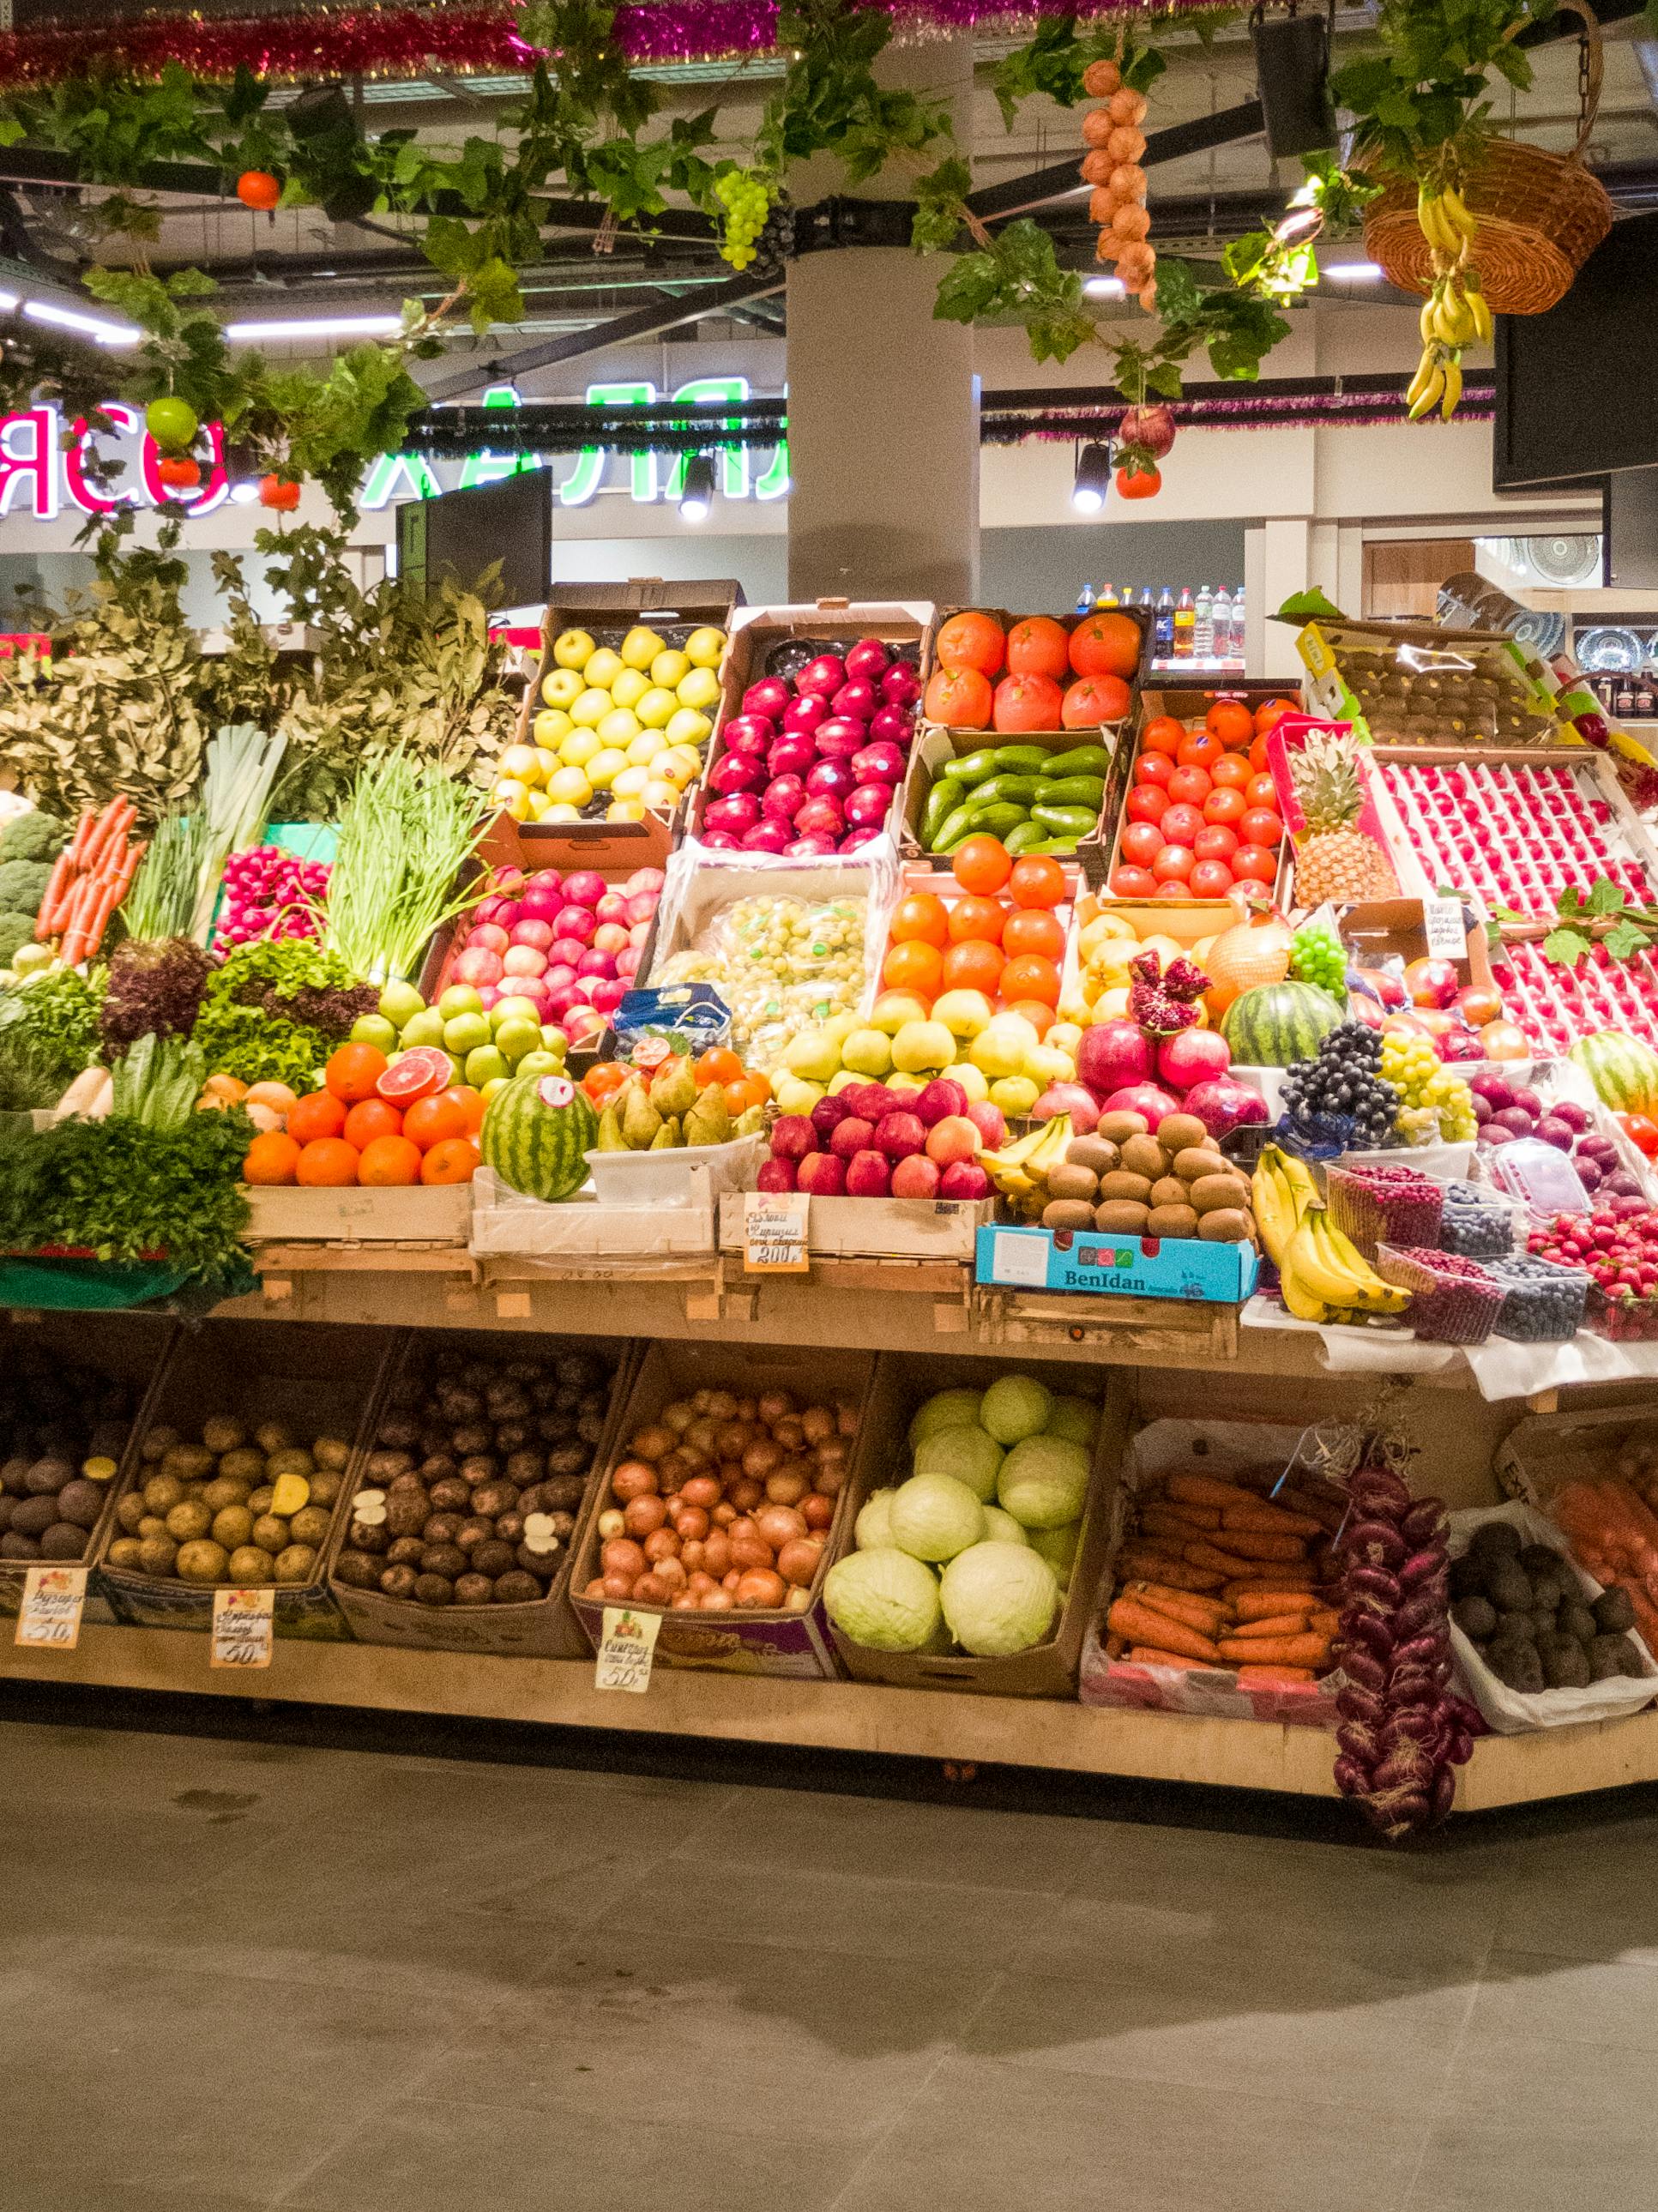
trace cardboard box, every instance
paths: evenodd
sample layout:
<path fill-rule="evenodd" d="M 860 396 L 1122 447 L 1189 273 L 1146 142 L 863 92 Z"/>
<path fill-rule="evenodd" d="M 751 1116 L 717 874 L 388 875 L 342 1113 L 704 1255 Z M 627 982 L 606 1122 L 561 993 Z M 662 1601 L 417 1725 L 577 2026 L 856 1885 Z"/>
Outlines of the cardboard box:
<path fill-rule="evenodd" d="M 912 1260 L 937 1259 L 971 1262 L 979 1231 L 994 1218 L 994 1198 L 970 1200 L 813 1197 L 809 1201 L 806 1249 L 814 1256 Z M 726 1194 L 720 1201 L 719 1242 L 721 1251 L 740 1255 L 745 1249 L 745 1194 Z"/>
<path fill-rule="evenodd" d="M 349 1528 L 349 1511 L 338 1513 L 326 1556 L 327 1588 L 354 1637 L 362 1643 L 489 1656 L 580 1659 L 588 1656 L 588 1641 L 569 1604 L 572 1565 L 612 1457 L 617 1428 L 641 1352 L 633 1339 L 611 1346 L 583 1338 L 516 1335 L 507 1343 L 480 1336 L 477 1330 L 423 1330 L 403 1334 L 388 1379 L 388 1389 L 405 1370 L 417 1373 L 436 1352 L 454 1348 L 497 1368 L 521 1360 L 552 1358 L 567 1351 L 616 1354 L 605 1431 L 595 1447 L 585 1497 L 559 1571 L 543 1599 L 515 1604 L 433 1607 L 364 1590 L 339 1581 L 334 1571 Z"/>
<path fill-rule="evenodd" d="M 0 1315 L 0 1362 L 8 1374 L 24 1373 L 37 1362 L 49 1369 L 89 1368 L 127 1387 L 131 1407 L 125 1443 L 97 1522 L 88 1534 L 82 1563 L 92 1568 L 111 1534 L 126 1456 L 144 1426 L 179 1330 L 172 1317 L 140 1311 L 101 1313 L 92 1328 L 82 1312 L 57 1311 L 23 1319 L 13 1314 Z M 0 1619 L 15 1618 L 20 1610 L 30 1561 L 0 1559 Z M 82 1620 L 89 1624 L 112 1625 L 117 1618 L 96 1569 L 88 1575 Z M 0 1382 L 0 1404 L 9 1395 Z"/>
<path fill-rule="evenodd" d="M 857 1514 L 873 1490 L 901 1484 L 912 1470 L 906 1431 L 920 1403 L 941 1389 L 989 1384 L 1010 1372 L 1032 1376 L 1060 1395 L 1103 1395 L 1076 1559 L 1069 1584 L 1048 1641 L 1018 1654 L 1000 1656 L 878 1651 L 853 1642 L 831 1623 L 830 1633 L 845 1668 L 854 1679 L 913 1689 L 930 1686 L 1000 1696 L 1071 1698 L 1074 1693 L 1082 1649 L 1107 1557 L 1111 1531 L 1109 1503 L 1127 1432 L 1129 1384 L 1124 1370 L 1080 1370 L 1072 1364 L 1042 1359 L 947 1361 L 909 1352 L 882 1353 L 875 1387 L 892 1416 L 853 1482 L 851 1504 L 834 1552 L 836 1559 L 855 1548 L 853 1529 Z"/>
<path fill-rule="evenodd" d="M 1053 1231 L 1039 1227 L 992 1224 L 978 1231 L 975 1279 L 980 1284 L 1042 1291 L 1240 1304 L 1253 1293 L 1260 1273 L 1260 1258 L 1252 1244 L 1206 1243 L 1196 1238 L 1143 1238 L 1121 1232 Z"/>
<path fill-rule="evenodd" d="M 635 1606 L 634 1610 L 663 1613 L 654 1663 L 803 1680 L 833 1679 L 838 1671 L 822 1597 L 822 1582 L 845 1525 L 865 1456 L 896 1417 L 890 1398 L 878 1385 L 874 1355 L 813 1345 L 810 1349 L 659 1340 L 646 1346 L 617 1432 L 623 1442 L 657 1420 L 665 1407 L 701 1389 L 723 1389 L 756 1397 L 770 1390 L 787 1391 L 799 1403 L 846 1399 L 859 1407 L 859 1426 L 808 1609 L 802 1611 L 727 1612 L 710 1614 Z M 598 1519 L 607 1501 L 614 1458 L 608 1464 L 579 1547 L 572 1583 L 574 1607 L 595 1650 L 602 1637 L 604 1601 L 581 1595 L 598 1571 Z"/>
<path fill-rule="evenodd" d="M 946 728 L 923 722 L 911 754 L 901 803 L 899 846 L 901 858 L 910 869 L 949 876 L 952 856 L 927 851 L 922 842 L 921 831 L 928 798 L 946 763 L 1000 744 L 1036 746 L 1054 758 L 1084 746 L 1101 745 L 1114 755 L 1107 772 L 1100 815 L 1093 830 L 1078 841 L 1076 862 L 1091 878 L 1102 878 L 1106 859 L 1116 827 L 1114 801 L 1120 802 L 1121 780 L 1117 771 L 1127 724 L 1068 731 L 1002 735 Z"/>
<path fill-rule="evenodd" d="M 1556 718 L 1557 688 L 1547 681 L 1545 664 L 1515 640 L 1500 634 L 1466 630 L 1451 632 L 1433 623 L 1330 620 L 1308 624 L 1297 637 L 1297 648 L 1309 672 L 1303 689 L 1309 709 L 1355 725 L 1363 741 L 1392 744 L 1451 746 L 1459 758 L 1498 747 L 1560 744 L 1571 734 Z M 1348 678 L 1354 655 L 1379 653 L 1394 661 L 1413 689 L 1399 691 L 1400 719 L 1393 722 L 1369 714 Z M 1497 687 L 1492 699 L 1480 692 L 1471 703 L 1454 698 L 1442 710 L 1424 680 L 1442 672 L 1457 683 L 1467 676 Z M 1424 702 L 1419 705 L 1415 687 L 1424 682 Z"/>
<path fill-rule="evenodd" d="M 687 1204 L 650 1207 L 601 1204 L 595 1197 L 579 1195 L 556 1205 L 544 1203 L 499 1185 L 489 1169 L 480 1170 L 472 1186 L 475 1195 L 470 1248 L 475 1258 L 547 1262 L 555 1273 L 553 1263 L 590 1259 L 619 1273 L 657 1271 L 668 1261 L 712 1260 L 716 1249 L 716 1194 L 707 1169 L 688 1170 L 690 1194 Z"/>
<path fill-rule="evenodd" d="M 1109 833 L 1103 855 L 1090 854 L 1089 879 L 1096 890 L 1105 892 L 1121 862 L 1121 839 L 1128 819 L 1126 806 L 1142 736 L 1149 723 L 1165 714 L 1187 721 L 1200 720 L 1218 698 L 1237 698 L 1253 708 L 1284 696 L 1281 684 L 1240 682 L 1199 688 L 1165 684 L 1142 690 L 1132 731 L 1133 743 L 1118 750 L 1106 794 Z M 1207 914 L 1210 926 L 1199 934 L 1212 934 L 1236 918 L 1228 899 L 1195 900 L 1182 889 L 1177 896 L 1137 902 L 1153 912 L 1188 907 Z M 1280 904 L 1287 860 L 1287 842 L 1280 848 L 1278 874 L 1272 884 L 1256 886 Z"/>
<path fill-rule="evenodd" d="M 465 1246 L 473 1205 L 470 1184 L 444 1186 L 313 1188 L 265 1186 L 247 1188 L 250 1218 L 243 1239 L 249 1244 L 309 1243 L 336 1244 L 393 1243 L 401 1245 Z"/>
<path fill-rule="evenodd" d="M 722 755 L 724 725 L 740 710 L 742 699 L 751 683 L 769 672 L 778 648 L 809 642 L 825 651 L 841 651 L 865 637 L 878 638 L 915 661 L 919 672 L 934 611 L 932 602 L 854 602 L 827 598 L 812 604 L 740 609 L 732 616 L 731 639 L 721 670 L 721 696 L 703 777 L 689 797 L 684 834 L 700 842 L 711 796 L 707 774 Z M 713 848 L 703 855 L 710 865 L 748 865 L 756 856 Z"/>
<path fill-rule="evenodd" d="M 121 1496 L 143 1483 L 152 1470 L 141 1456 L 144 1439 L 157 1425 L 174 1428 L 183 1441 L 199 1441 L 203 1421 L 216 1413 L 231 1414 L 251 1428 L 268 1419 L 285 1423 L 307 1446 L 319 1434 L 332 1434 L 352 1445 L 335 1512 L 337 1525 L 361 1476 L 388 1375 L 402 1343 L 397 1334 L 375 1326 L 210 1319 L 180 1333 L 124 1457 L 118 1481 Z M 112 1521 L 95 1561 L 119 1621 L 132 1626 L 207 1632 L 211 1626 L 215 1589 L 109 1566 L 107 1550 L 119 1531 Z M 275 1633 L 314 1640 L 343 1640 L 349 1632 L 328 1591 L 325 1551 L 311 1583 L 275 1588 Z"/>

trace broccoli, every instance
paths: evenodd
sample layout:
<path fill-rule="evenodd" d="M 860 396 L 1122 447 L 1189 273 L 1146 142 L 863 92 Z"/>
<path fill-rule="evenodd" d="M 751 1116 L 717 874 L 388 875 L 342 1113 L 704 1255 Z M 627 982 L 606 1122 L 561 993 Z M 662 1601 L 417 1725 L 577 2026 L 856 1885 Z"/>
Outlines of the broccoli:
<path fill-rule="evenodd" d="M 38 913 L 52 871 L 46 860 L 9 858 L 0 861 L 0 913 L 28 914 L 32 921 Z"/>
<path fill-rule="evenodd" d="M 48 861 L 56 858 L 70 841 L 67 825 L 37 810 L 17 815 L 0 830 L 0 860 Z"/>
<path fill-rule="evenodd" d="M 0 913 L 0 968 L 9 969 L 20 948 L 33 940 L 34 921 L 33 917 L 13 913 Z"/>

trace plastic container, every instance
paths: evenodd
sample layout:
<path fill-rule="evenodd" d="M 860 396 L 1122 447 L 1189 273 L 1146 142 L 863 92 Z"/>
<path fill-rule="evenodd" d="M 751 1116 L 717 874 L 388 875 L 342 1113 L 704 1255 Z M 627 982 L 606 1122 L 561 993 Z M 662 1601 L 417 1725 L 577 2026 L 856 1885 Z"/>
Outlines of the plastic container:
<path fill-rule="evenodd" d="M 654 1151 L 590 1151 L 584 1153 L 600 1204 L 632 1207 L 687 1207 L 708 1194 L 751 1188 L 767 1145 L 759 1133 L 714 1146 L 674 1147 Z M 690 1170 L 699 1167 L 708 1171 L 708 1182 L 699 1195 Z"/>
<path fill-rule="evenodd" d="M 1559 1212 L 1582 1214 L 1591 1212 L 1591 1200 L 1567 1153 L 1540 1139 L 1523 1137 L 1486 1155 L 1497 1186 L 1521 1200 L 1533 1214 L 1545 1218 Z"/>
<path fill-rule="evenodd" d="M 1383 1243 L 1404 1249 L 1432 1247 L 1438 1240 L 1442 1209 L 1442 1187 L 1413 1168 L 1400 1164 L 1380 1163 L 1361 1166 L 1333 1164 L 1327 1175 L 1327 1200 L 1333 1224 L 1345 1233 L 1369 1260 Z"/>
<path fill-rule="evenodd" d="M 1512 1254 L 1488 1260 L 1489 1271 L 1504 1289 L 1506 1296 L 1494 1327 L 1496 1334 L 1520 1342 L 1568 1341 L 1583 1324 L 1587 1297 L 1592 1279 L 1584 1271 L 1533 1255 Z"/>
<path fill-rule="evenodd" d="M 1489 1339 L 1505 1299 L 1505 1290 L 1492 1274 L 1476 1262 L 1426 1248 L 1397 1249 L 1384 1243 L 1379 1246 L 1374 1265 L 1384 1280 L 1411 1295 L 1407 1322 L 1419 1340 L 1476 1345 Z"/>
<path fill-rule="evenodd" d="M 1508 1198 L 1467 1182 L 1456 1181 L 1445 1188 L 1439 1240 L 1441 1249 L 1479 1261 L 1494 1261 L 1515 1253 L 1516 1239 L 1515 1207 Z"/>
<path fill-rule="evenodd" d="M 1658 1341 L 1658 1298 L 1625 1300 L 1610 1296 L 1600 1284 L 1589 1278 L 1584 1326 L 1593 1333 L 1613 1341 Z"/>

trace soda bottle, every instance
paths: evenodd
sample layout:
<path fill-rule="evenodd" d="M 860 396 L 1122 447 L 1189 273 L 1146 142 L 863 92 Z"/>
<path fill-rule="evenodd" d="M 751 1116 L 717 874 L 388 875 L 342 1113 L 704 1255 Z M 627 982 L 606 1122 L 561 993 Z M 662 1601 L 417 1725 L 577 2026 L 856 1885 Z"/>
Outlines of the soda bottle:
<path fill-rule="evenodd" d="M 1207 584 L 1199 586 L 1195 604 L 1192 635 L 1192 651 L 1194 658 L 1204 661 L 1212 658 L 1214 653 L 1213 601 Z"/>
<path fill-rule="evenodd" d="M 1170 659 L 1174 652 L 1175 601 L 1170 588 L 1164 585 L 1155 603 L 1153 639 L 1154 658 Z"/>
<path fill-rule="evenodd" d="M 1182 587 L 1172 619 L 1172 655 L 1178 659 L 1188 659 L 1193 655 L 1193 631 L 1195 611 L 1189 587 Z"/>

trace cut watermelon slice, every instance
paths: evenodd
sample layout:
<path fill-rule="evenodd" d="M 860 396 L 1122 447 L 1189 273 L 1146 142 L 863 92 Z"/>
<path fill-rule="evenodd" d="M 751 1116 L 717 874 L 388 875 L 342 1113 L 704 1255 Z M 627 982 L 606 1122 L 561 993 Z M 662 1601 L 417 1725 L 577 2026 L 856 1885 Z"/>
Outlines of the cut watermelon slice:
<path fill-rule="evenodd" d="M 389 1066 L 375 1085 L 379 1096 L 403 1107 L 445 1090 L 455 1080 L 453 1062 L 446 1052 L 432 1045 L 411 1048 Z"/>

